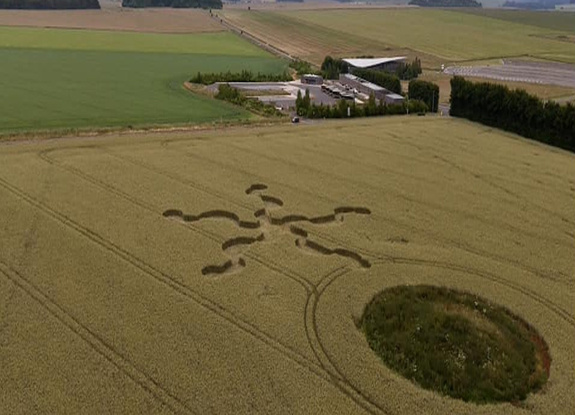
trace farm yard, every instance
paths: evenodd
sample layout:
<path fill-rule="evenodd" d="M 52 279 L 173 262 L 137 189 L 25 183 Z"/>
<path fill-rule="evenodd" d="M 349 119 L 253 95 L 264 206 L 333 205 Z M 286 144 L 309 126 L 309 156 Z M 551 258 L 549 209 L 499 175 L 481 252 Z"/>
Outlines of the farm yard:
<path fill-rule="evenodd" d="M 167 34 L 11 27 L 0 27 L 0 88 L 2 92 L 0 103 L 0 134 L 52 129 L 57 130 L 139 126 L 147 125 L 200 123 L 253 118 L 250 113 L 239 108 L 190 93 L 183 88 L 183 82 L 199 71 L 214 71 L 251 69 L 256 72 L 282 72 L 287 64 L 228 32 L 188 34 Z"/>
<path fill-rule="evenodd" d="M 48 413 L 338 413 L 401 414 L 405 413 L 568 414 L 575 410 L 573 393 L 575 344 L 573 249 L 575 238 L 575 155 L 466 121 L 446 118 L 389 117 L 307 125 L 112 136 L 87 139 L 5 143 L 0 145 L 0 351 L 1 413 L 29 413 L 39 408 Z M 373 352 L 356 324 L 368 302 L 381 290 L 403 284 L 444 286 L 473 293 L 512 311 L 535 328 L 546 341 L 552 358 L 548 383 L 541 392 L 529 396 L 525 404 L 474 405 L 426 391 L 387 368 Z"/>

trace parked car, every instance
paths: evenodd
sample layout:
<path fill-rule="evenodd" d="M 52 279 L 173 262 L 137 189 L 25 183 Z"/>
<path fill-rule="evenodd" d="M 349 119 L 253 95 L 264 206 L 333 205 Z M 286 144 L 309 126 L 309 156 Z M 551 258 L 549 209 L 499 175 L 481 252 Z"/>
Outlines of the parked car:
<path fill-rule="evenodd" d="M 293 122 L 291 123 L 298 123 L 300 122 L 300 118 L 298 116 L 294 116 L 291 121 Z"/>

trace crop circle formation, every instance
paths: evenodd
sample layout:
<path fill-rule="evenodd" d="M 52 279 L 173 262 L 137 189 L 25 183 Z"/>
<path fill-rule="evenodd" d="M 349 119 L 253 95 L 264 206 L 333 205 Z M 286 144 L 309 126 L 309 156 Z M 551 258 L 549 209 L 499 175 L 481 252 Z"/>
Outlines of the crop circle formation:
<path fill-rule="evenodd" d="M 455 398 L 475 403 L 518 402 L 524 400 L 530 392 L 535 392 L 543 386 L 549 375 L 550 357 L 546 343 L 530 325 L 506 309 L 475 295 L 440 287 L 422 286 L 398 286 L 387 289 L 377 294 L 365 308 L 361 322 L 361 326 L 372 349 L 388 367 L 422 387 Z"/>

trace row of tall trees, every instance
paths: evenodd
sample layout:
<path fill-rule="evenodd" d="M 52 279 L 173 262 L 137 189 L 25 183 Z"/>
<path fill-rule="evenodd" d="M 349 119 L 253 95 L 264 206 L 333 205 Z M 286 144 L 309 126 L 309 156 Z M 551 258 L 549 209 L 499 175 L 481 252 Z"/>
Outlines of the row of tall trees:
<path fill-rule="evenodd" d="M 473 83 L 457 76 L 451 80 L 451 115 L 464 118 L 508 131 L 555 146 L 575 152 L 575 108 L 574 104 L 560 105 L 552 101 L 545 102 L 539 98 L 519 89 L 511 90 L 506 86 L 488 83 Z"/>
<path fill-rule="evenodd" d="M 416 79 L 422 72 L 421 62 L 419 58 L 416 57 L 411 63 L 404 63 L 399 66 L 396 71 L 396 75 L 402 80 L 407 80 Z"/>
<path fill-rule="evenodd" d="M 219 9 L 222 9 L 222 0 L 122 0 L 122 7 L 136 8 L 157 7 L 187 8 Z"/>
<path fill-rule="evenodd" d="M 408 95 L 410 99 L 415 99 L 420 100 L 426 103 L 431 112 L 437 112 L 438 108 L 439 94 L 439 86 L 431 82 L 419 80 L 411 80 L 409 84 L 408 91 Z"/>
<path fill-rule="evenodd" d="M 416 5 L 422 7 L 444 7 L 442 8 L 451 7 L 482 7 L 481 3 L 474 0 L 411 0 L 408 5 Z"/>
<path fill-rule="evenodd" d="M 46 10 L 53 9 L 100 9 L 100 5 L 98 0 L 0 0 L 0 9 L 42 9 Z"/>
<path fill-rule="evenodd" d="M 398 94 L 402 94 L 402 89 L 400 79 L 396 76 L 392 74 L 385 72 L 376 70 L 364 69 L 354 69 L 353 74 L 368 81 L 380 86 L 390 91 Z"/>
<path fill-rule="evenodd" d="M 190 82 L 199 84 L 210 85 L 216 82 L 283 82 L 292 80 L 292 78 L 287 71 L 279 74 L 257 72 L 257 73 L 247 70 L 243 70 L 240 72 L 231 72 L 231 71 L 215 73 L 204 73 L 198 72 L 197 75 L 190 79 Z"/>
<path fill-rule="evenodd" d="M 422 113 L 427 112 L 428 108 L 426 104 L 418 100 L 411 100 L 407 103 L 388 105 L 382 100 L 377 102 L 373 94 L 371 95 L 368 102 L 363 105 L 356 105 L 355 101 L 339 100 L 337 104 L 332 106 L 322 104 L 318 105 L 312 103 L 307 89 L 305 95 L 302 96 L 301 91 L 298 92 L 298 96 L 296 100 L 296 111 L 298 115 L 310 118 L 351 118 L 390 115 L 398 115 L 410 113 Z"/>
<path fill-rule="evenodd" d="M 328 55 L 324 59 L 321 66 L 321 73 L 325 79 L 338 79 L 341 73 L 348 73 L 349 67 L 347 63 L 341 59 L 332 57 Z"/>

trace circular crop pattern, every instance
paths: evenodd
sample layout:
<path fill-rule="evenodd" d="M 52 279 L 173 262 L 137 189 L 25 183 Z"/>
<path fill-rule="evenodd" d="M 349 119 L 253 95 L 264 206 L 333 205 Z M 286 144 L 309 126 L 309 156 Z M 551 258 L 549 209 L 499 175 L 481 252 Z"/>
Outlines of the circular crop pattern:
<path fill-rule="evenodd" d="M 477 403 L 517 402 L 526 398 L 528 394 L 541 388 L 549 376 L 550 357 L 546 343 L 532 327 L 508 310 L 471 294 L 434 286 L 397 286 L 383 291 L 376 295 L 365 308 L 361 321 L 361 325 L 370 346 L 390 368 L 424 388 L 455 398 Z"/>

